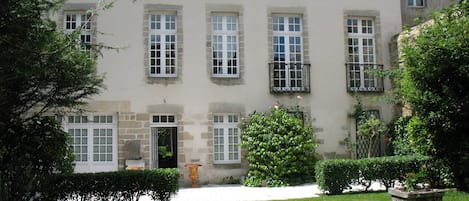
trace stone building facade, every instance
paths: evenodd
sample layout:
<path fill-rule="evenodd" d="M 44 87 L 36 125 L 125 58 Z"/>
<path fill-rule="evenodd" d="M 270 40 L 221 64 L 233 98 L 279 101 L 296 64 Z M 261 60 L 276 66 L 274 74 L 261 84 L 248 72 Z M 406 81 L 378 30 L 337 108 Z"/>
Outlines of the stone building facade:
<path fill-rule="evenodd" d="M 71 31 L 81 26 L 81 38 L 86 44 L 95 42 L 121 48 L 117 51 L 104 49 L 97 65 L 98 72 L 106 76 L 105 83 L 107 87 L 102 93 L 89 101 L 86 114 L 72 114 L 65 118 L 64 128 L 71 133 L 76 157 L 76 172 L 113 171 L 132 166 L 147 168 L 175 167 L 180 169 L 182 184 L 188 184 L 186 164 L 193 163 L 200 164 L 200 183 L 219 183 L 229 180 L 238 180 L 247 173 L 247 164 L 244 158 L 245 151 L 238 146 L 242 132 L 238 127 L 243 118 L 255 111 L 266 112 L 275 104 L 280 104 L 304 115 L 305 123 L 313 126 L 319 146 L 317 150 L 321 158 L 357 158 L 356 120 L 350 117 L 358 96 L 364 109 L 376 111 L 382 120 L 388 122 L 394 117 L 392 105 L 373 100 L 391 87 L 390 81 L 381 79 L 367 72 L 372 69 L 386 69 L 390 67 L 389 42 L 393 36 L 401 32 L 401 6 L 399 1 L 379 0 L 348 0 L 326 1 L 298 0 L 244 0 L 240 1 L 222 0 L 164 0 L 116 1 L 112 7 L 95 15 L 86 14 L 86 10 L 100 7 L 92 0 L 69 0 L 57 14 L 57 20 L 64 29 Z"/>
<path fill-rule="evenodd" d="M 402 20 L 402 24 L 405 26 L 411 27 L 421 23 L 430 19 L 431 17 L 431 13 L 445 8 L 454 3 L 458 1 L 455 0 L 401 0 Z"/>

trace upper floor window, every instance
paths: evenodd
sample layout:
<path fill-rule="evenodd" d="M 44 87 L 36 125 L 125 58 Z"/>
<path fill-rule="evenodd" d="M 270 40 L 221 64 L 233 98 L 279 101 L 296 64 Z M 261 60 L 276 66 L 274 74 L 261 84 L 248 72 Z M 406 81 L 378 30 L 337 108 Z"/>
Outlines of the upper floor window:
<path fill-rule="evenodd" d="M 372 71 L 382 67 L 376 64 L 375 26 L 373 18 L 347 18 L 347 27 L 348 37 L 347 41 L 348 49 L 348 61 L 347 65 L 348 75 L 348 86 L 350 91 L 377 91 L 379 87 L 378 84 L 378 78 Z"/>
<path fill-rule="evenodd" d="M 79 39 L 81 43 L 81 47 L 83 51 L 88 52 L 89 52 L 91 57 L 91 47 L 93 34 L 92 23 L 92 17 L 90 13 L 82 12 L 68 12 L 64 13 L 64 28 L 66 32 L 71 33 L 77 30 L 79 30 L 80 34 L 79 35 Z"/>
<path fill-rule="evenodd" d="M 425 0 L 407 0 L 408 3 L 406 4 L 410 7 L 424 7 L 425 5 Z"/>
<path fill-rule="evenodd" d="M 239 116 L 235 114 L 216 114 L 214 117 L 213 140 L 214 138 L 213 147 L 214 163 L 241 163 L 240 138 L 240 134 L 238 126 L 239 122 Z"/>
<path fill-rule="evenodd" d="M 302 20 L 300 16 L 274 16 L 272 17 L 273 63 L 269 65 L 271 66 L 271 82 L 272 91 L 278 92 L 281 91 L 299 92 L 307 91 L 306 87 L 308 81 L 305 77 L 308 69 L 304 69 L 309 66 L 303 64 L 302 27 Z"/>
<path fill-rule="evenodd" d="M 153 15 L 149 15 L 150 30 L 149 31 L 149 75 L 156 77 L 177 77 L 177 35 L 176 14 L 155 14 Z"/>
<path fill-rule="evenodd" d="M 212 18 L 212 76 L 217 77 L 238 77 L 239 75 L 238 32 L 238 17 L 233 15 L 213 15 Z"/>

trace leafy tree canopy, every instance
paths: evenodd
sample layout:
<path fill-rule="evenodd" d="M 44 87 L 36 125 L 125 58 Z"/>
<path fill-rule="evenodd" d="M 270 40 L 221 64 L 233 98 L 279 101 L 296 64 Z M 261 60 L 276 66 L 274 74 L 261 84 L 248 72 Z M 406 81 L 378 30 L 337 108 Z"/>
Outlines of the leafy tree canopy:
<path fill-rule="evenodd" d="M 458 5 L 451 7 L 436 15 L 428 26 L 420 28 L 420 33 L 414 38 L 408 38 L 405 42 L 402 59 L 405 67 L 403 76 L 398 81 L 399 93 L 407 104 L 411 106 L 414 116 L 419 118 L 414 118 L 407 130 L 413 143 L 420 143 L 424 154 L 448 160 L 457 180 L 456 184 L 464 188 L 464 178 L 469 179 L 469 137 L 468 133 L 469 127 L 469 9 L 467 1 L 463 1 Z M 465 188 L 469 189 L 469 185 L 467 183 Z"/>
<path fill-rule="evenodd" d="M 80 48 L 80 42 L 77 38 L 79 30 L 74 34 L 66 34 L 58 28 L 55 22 L 47 17 L 50 12 L 61 7 L 63 0 L 3 0 L 0 9 L 0 29 L 2 33 L 0 37 L 0 73 L 0 107 L 2 122 L 6 122 L 27 116 L 38 116 L 47 110 L 67 107 L 72 108 L 84 104 L 84 100 L 99 92 L 102 85 L 103 77 L 96 75 L 95 60 Z"/>
<path fill-rule="evenodd" d="M 26 200 L 37 199 L 39 189 L 50 174 L 72 171 L 73 156 L 69 147 L 68 134 L 63 131 L 59 123 L 52 119 L 43 117 L 44 113 L 48 111 L 57 112 L 77 108 L 85 103 L 86 99 L 98 93 L 103 87 L 103 77 L 96 74 L 95 59 L 89 53 L 82 51 L 81 41 L 77 39 L 80 29 L 71 34 L 65 34 L 48 15 L 60 8 L 64 0 L 2 0 L 0 6 L 0 136 L 0 200 Z"/>

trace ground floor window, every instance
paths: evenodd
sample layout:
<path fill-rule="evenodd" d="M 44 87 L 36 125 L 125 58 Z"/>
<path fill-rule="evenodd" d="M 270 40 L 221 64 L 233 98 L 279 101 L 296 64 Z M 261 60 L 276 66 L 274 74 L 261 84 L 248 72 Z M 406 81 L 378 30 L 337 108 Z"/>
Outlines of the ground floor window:
<path fill-rule="evenodd" d="M 218 164 L 229 163 L 240 163 L 241 159 L 240 155 L 241 153 L 239 143 L 240 145 L 240 134 L 238 126 L 239 122 L 239 115 L 235 114 L 215 114 L 213 117 L 214 122 L 213 135 L 213 155 L 214 163 Z"/>
<path fill-rule="evenodd" d="M 65 118 L 65 129 L 70 134 L 71 140 L 71 146 L 73 150 L 75 159 L 75 172 L 88 172 L 111 171 L 117 170 L 117 132 L 116 115 L 100 115 L 96 114 L 94 115 L 79 115 L 69 116 Z"/>

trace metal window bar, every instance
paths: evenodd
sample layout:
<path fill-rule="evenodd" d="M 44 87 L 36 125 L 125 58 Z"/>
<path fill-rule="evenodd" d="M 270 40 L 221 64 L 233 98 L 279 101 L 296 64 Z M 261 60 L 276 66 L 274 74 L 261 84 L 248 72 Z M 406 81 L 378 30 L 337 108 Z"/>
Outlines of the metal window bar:
<path fill-rule="evenodd" d="M 293 92 L 310 93 L 310 64 L 298 63 L 292 63 L 276 62 L 274 63 L 269 63 L 269 73 L 270 89 L 271 93 L 284 93 Z"/>
<path fill-rule="evenodd" d="M 383 64 L 354 63 L 346 63 L 347 85 L 347 91 L 352 92 L 384 92 L 384 82 L 383 78 L 375 74 L 383 70 Z"/>

